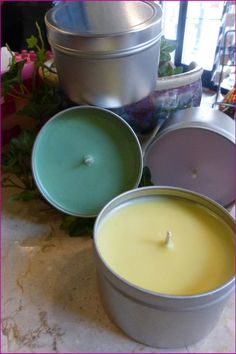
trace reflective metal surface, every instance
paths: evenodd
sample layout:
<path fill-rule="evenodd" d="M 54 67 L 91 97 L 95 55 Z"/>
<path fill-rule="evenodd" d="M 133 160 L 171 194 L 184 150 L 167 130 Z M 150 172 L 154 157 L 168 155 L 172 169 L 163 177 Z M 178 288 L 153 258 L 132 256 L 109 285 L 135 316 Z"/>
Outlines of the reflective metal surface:
<path fill-rule="evenodd" d="M 84 1 L 80 2 L 67 2 L 52 9 L 46 14 L 45 20 L 49 30 L 49 39 L 53 46 L 58 46 L 62 49 L 81 51 L 96 53 L 108 53 L 113 51 L 122 50 L 129 51 L 140 45 L 146 45 L 151 41 L 155 41 L 160 37 L 161 27 L 161 10 L 159 6 L 150 2 L 132 1 L 105 1 L 89 2 Z"/>
<path fill-rule="evenodd" d="M 234 230 L 234 220 L 226 210 L 218 204 L 208 198 L 193 192 L 187 190 L 167 187 L 146 187 L 127 192 L 113 199 L 100 213 L 97 218 L 94 229 L 94 245 L 99 284 L 101 294 L 104 306 L 110 318 L 128 335 L 137 341 L 154 347 L 169 348 L 181 347 L 192 344 L 204 338 L 215 326 L 228 299 L 232 293 L 234 288 L 234 277 L 220 287 L 208 292 L 197 295 L 187 296 L 169 296 L 144 290 L 128 282 L 114 273 L 104 261 L 97 247 L 98 227 L 108 213 L 119 207 L 124 203 L 131 202 L 135 202 L 136 198 L 163 196 L 168 196 L 186 199 L 200 204 L 209 209 L 225 221 L 232 230 Z"/>
<path fill-rule="evenodd" d="M 145 149 L 144 162 L 144 166 L 149 167 L 152 177 L 152 182 L 157 185 L 167 185 L 176 187 L 189 189 L 207 196 L 225 207 L 231 206 L 235 199 L 235 122 L 228 116 L 221 111 L 199 107 L 193 107 L 172 114 L 161 127 L 156 136 Z"/>
<path fill-rule="evenodd" d="M 121 5 L 119 1 L 109 2 L 105 2 L 101 1 L 97 2 L 88 2 L 85 1 L 81 2 L 72 2 L 69 7 L 64 4 L 48 14 L 48 17 L 54 25 L 68 32 L 81 33 L 104 34 L 119 33 L 135 28 L 143 26 L 145 22 L 150 21 L 154 14 L 155 7 L 148 4 L 137 3 L 133 2 L 123 2 Z"/>
<path fill-rule="evenodd" d="M 223 136 L 229 140 L 233 143 L 235 143 L 235 124 L 233 120 L 227 115 L 219 110 L 215 110 L 202 107 L 192 107 L 187 109 L 181 110 L 172 114 L 170 118 L 164 123 L 159 132 L 160 135 L 165 134 L 169 131 L 185 128 L 194 127 L 205 129 L 212 131 Z"/>
<path fill-rule="evenodd" d="M 112 187 L 108 192 L 109 199 L 104 202 L 103 194 L 100 194 L 101 200 L 99 209 L 101 210 L 106 203 L 111 200 L 114 196 L 119 194 L 123 191 L 135 188 L 139 185 L 142 175 L 143 163 L 141 147 L 138 138 L 130 126 L 120 117 L 111 111 L 96 107 L 86 106 L 69 108 L 56 114 L 42 127 L 35 140 L 32 153 L 32 171 L 35 182 L 41 194 L 51 205 L 64 213 L 80 217 L 96 217 L 99 211 L 95 206 L 88 212 L 87 207 L 89 199 L 96 200 L 98 192 L 91 192 L 91 186 L 79 185 L 79 179 L 77 174 L 77 190 L 86 189 L 87 197 L 85 205 L 77 194 L 67 194 L 66 200 L 72 200 L 76 202 L 76 211 L 66 203 L 61 201 L 61 196 L 65 191 L 71 187 L 71 171 L 73 164 L 69 164 L 63 171 L 63 178 L 68 184 L 63 192 L 63 186 L 58 193 L 47 185 L 47 179 L 40 173 L 39 162 L 38 156 L 42 153 L 42 148 L 41 139 L 53 123 L 58 122 L 62 119 L 70 121 L 71 114 L 76 113 L 76 117 L 80 122 L 80 116 L 83 120 L 85 116 L 89 120 L 89 116 L 92 112 L 95 118 L 86 129 L 87 134 L 88 144 L 86 147 L 82 146 L 76 153 L 76 158 L 80 162 L 80 157 L 83 150 L 96 152 L 97 159 L 96 164 L 99 168 L 92 169 L 88 180 L 92 177 L 92 183 L 102 190 L 105 182 L 108 187 L 108 177 L 102 165 L 104 161 L 108 167 L 112 160 L 107 156 L 103 156 L 96 151 L 89 142 L 91 138 L 89 130 L 93 131 L 95 129 L 102 130 L 102 126 L 98 123 L 102 121 L 106 123 L 106 127 L 110 127 L 110 135 L 108 130 L 104 130 L 102 137 L 104 141 L 108 138 L 110 150 L 120 150 L 120 154 L 116 155 L 117 160 L 126 161 L 129 173 L 125 174 L 125 165 L 122 165 L 123 178 L 117 185 L 113 180 Z M 71 155 L 75 152 L 74 147 L 76 147 L 75 140 L 71 139 L 71 132 L 66 140 L 60 139 L 71 146 Z M 85 165 L 90 166 L 92 157 L 86 153 L 83 160 Z M 127 139 L 129 150 L 122 151 L 119 146 L 122 141 L 122 148 L 125 143 L 121 138 Z M 52 169 L 47 155 L 43 159 L 48 162 L 47 169 Z M 78 174 L 84 175 L 84 170 L 82 173 L 78 170 L 79 162 L 76 169 Z M 57 126 L 57 131 L 64 128 L 59 123 Z M 81 133 L 77 133 L 76 139 L 81 140 Z M 119 132 L 119 136 L 111 133 L 111 130 Z M 55 134 L 52 139 L 55 146 Z M 95 124 L 96 118 L 98 122 L 97 126 Z M 136 162 L 132 166 L 132 160 Z M 63 154 L 62 160 L 66 158 Z M 100 138 L 97 138 L 98 143 Z M 121 170 L 119 165 L 119 171 Z"/>
<path fill-rule="evenodd" d="M 162 12 L 160 6 L 153 2 L 131 1 L 106 1 L 84 2 L 67 2 L 51 9 L 44 17 L 48 32 L 48 39 L 53 51 L 56 65 L 61 85 L 71 100 L 77 103 L 87 103 L 108 108 L 115 108 L 139 101 L 148 95 L 156 86 L 157 72 L 159 60 Z"/>

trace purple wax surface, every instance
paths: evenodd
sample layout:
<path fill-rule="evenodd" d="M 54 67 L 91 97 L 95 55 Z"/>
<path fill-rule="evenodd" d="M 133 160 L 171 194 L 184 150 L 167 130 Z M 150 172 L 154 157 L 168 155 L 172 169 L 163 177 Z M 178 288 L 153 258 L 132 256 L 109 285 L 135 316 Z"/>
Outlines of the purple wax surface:
<path fill-rule="evenodd" d="M 230 205 L 234 200 L 234 144 L 224 137 L 214 132 L 204 129 L 194 127 L 190 128 L 177 129 L 161 136 L 154 141 L 147 150 L 144 160 L 144 166 L 148 166 L 151 172 L 152 182 L 156 185 L 172 186 L 191 190 L 209 197 L 224 206 Z"/>

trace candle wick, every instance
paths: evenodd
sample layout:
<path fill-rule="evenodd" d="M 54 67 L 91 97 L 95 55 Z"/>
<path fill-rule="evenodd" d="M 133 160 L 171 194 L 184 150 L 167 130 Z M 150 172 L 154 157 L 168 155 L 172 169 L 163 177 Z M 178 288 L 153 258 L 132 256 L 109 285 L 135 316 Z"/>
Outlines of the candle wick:
<path fill-rule="evenodd" d="M 84 164 L 88 166 L 90 166 L 94 161 L 93 157 L 90 155 L 85 155 L 83 159 Z"/>
<path fill-rule="evenodd" d="M 192 178 L 195 179 L 197 178 L 197 170 L 194 169 L 192 172 Z"/>
<path fill-rule="evenodd" d="M 167 248 L 173 248 L 174 246 L 173 240 L 173 236 L 171 232 L 169 231 L 167 231 L 167 233 L 166 238 L 164 243 Z"/>

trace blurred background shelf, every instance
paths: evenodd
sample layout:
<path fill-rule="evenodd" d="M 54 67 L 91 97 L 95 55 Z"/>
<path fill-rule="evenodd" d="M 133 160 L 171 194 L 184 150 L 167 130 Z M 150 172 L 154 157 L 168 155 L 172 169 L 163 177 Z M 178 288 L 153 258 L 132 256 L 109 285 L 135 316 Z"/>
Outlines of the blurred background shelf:
<path fill-rule="evenodd" d="M 232 102 L 226 102 L 224 103 L 219 101 L 219 98 L 222 88 L 232 90 L 235 84 L 234 78 L 235 72 L 235 71 L 230 74 L 234 74 L 225 79 L 224 76 L 225 68 L 230 67 L 234 67 L 235 69 L 235 45 L 232 45 L 232 42 L 235 43 L 235 34 L 236 30 L 229 30 L 225 31 L 224 35 L 223 46 L 219 55 L 220 62 L 221 68 L 219 76 L 219 79 L 217 91 L 215 97 L 215 101 L 212 105 L 223 105 L 227 107 L 235 107 L 235 100 L 232 100 Z"/>

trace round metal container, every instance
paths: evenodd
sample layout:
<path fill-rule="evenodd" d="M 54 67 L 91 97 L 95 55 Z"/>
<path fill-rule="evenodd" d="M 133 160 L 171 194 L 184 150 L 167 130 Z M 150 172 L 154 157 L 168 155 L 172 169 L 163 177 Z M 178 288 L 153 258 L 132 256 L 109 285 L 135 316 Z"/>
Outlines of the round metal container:
<path fill-rule="evenodd" d="M 156 136 L 148 145 L 145 150 L 144 159 L 144 166 L 146 166 L 151 170 L 152 182 L 156 185 L 165 185 L 188 189 L 207 196 L 225 207 L 231 206 L 235 199 L 235 135 L 235 124 L 233 120 L 221 111 L 199 107 L 193 107 L 172 114 L 161 127 Z"/>
<path fill-rule="evenodd" d="M 59 5 L 48 11 L 45 17 L 49 42 L 52 48 L 61 86 L 72 101 L 80 104 L 87 103 L 107 108 L 114 108 L 133 103 L 142 99 L 155 89 L 159 59 L 162 11 L 159 5 L 153 2 L 134 1 L 103 1 L 95 2 L 82 1 L 80 2 L 67 2 Z"/>
<path fill-rule="evenodd" d="M 146 197 L 149 198 L 165 196 L 183 199 L 197 203 L 205 207 L 224 220 L 231 229 L 234 230 L 234 223 L 233 219 L 225 209 L 215 202 L 199 194 L 187 190 L 167 187 L 146 187 L 124 193 L 113 200 L 101 211 L 97 218 L 94 229 L 94 245 L 97 271 L 102 299 L 106 310 L 111 319 L 128 335 L 139 342 L 155 347 L 168 348 L 181 347 L 192 344 L 203 338 L 213 329 L 216 324 L 228 298 L 232 294 L 234 287 L 234 277 L 214 290 L 197 295 L 183 296 L 172 296 L 144 290 L 130 283 L 118 275 L 104 262 L 103 258 L 98 249 L 97 243 L 99 226 L 107 215 L 127 202 L 131 203 L 140 198 Z"/>
<path fill-rule="evenodd" d="M 142 154 L 139 142 L 131 127 L 119 116 L 105 109 L 89 106 L 71 107 L 60 112 L 50 119 L 41 129 L 35 141 L 32 154 L 32 170 L 35 182 L 39 190 L 45 199 L 56 208 L 67 214 L 83 217 L 95 217 L 104 206 L 114 197 L 139 185 L 142 173 Z"/>

